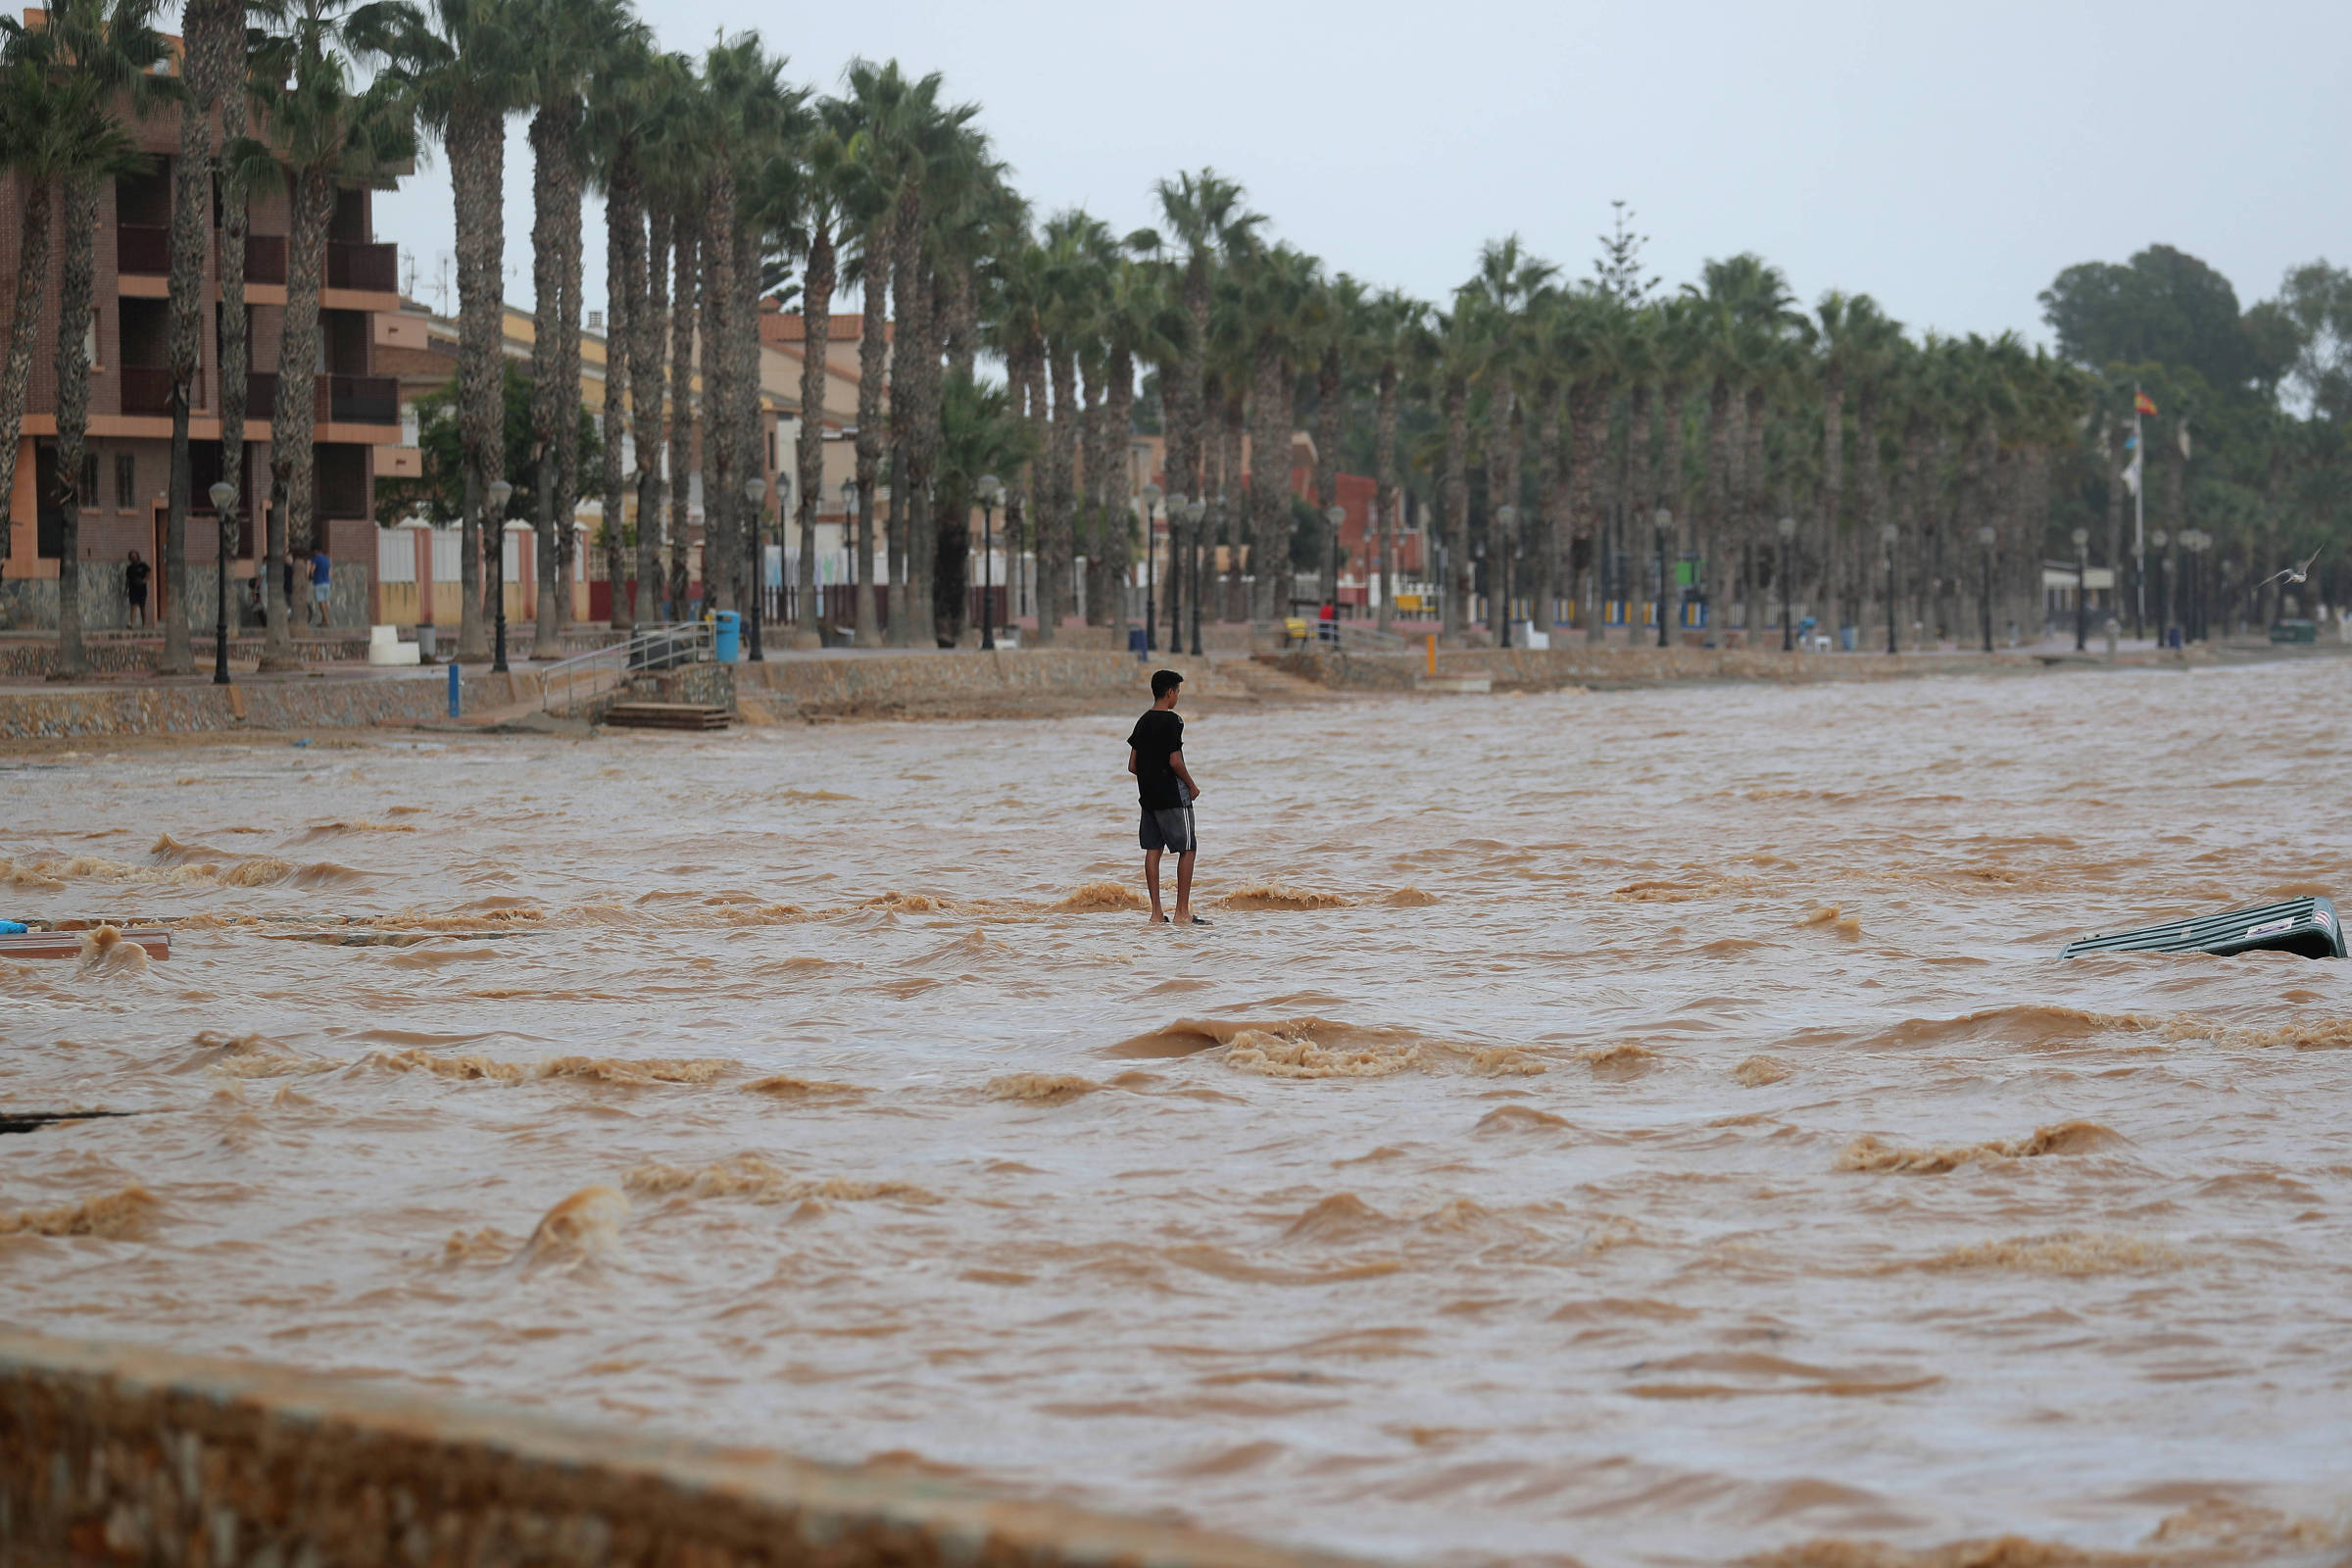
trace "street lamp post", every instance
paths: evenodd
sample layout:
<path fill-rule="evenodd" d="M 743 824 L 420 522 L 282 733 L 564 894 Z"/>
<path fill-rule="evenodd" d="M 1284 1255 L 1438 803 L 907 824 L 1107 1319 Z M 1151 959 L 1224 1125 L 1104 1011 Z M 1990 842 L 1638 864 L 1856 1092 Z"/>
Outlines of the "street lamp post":
<path fill-rule="evenodd" d="M 2157 583 L 2155 618 L 2159 629 L 2158 646 L 2169 646 L 2172 612 L 2172 580 L 2165 568 L 2166 561 L 2165 553 L 2173 538 L 2169 529 L 2157 528 L 2147 534 L 2148 545 L 2157 553 L 2154 567 Z"/>
<path fill-rule="evenodd" d="M 1200 528 L 1208 509 L 1202 497 L 1195 496 L 1186 503 L 1184 513 L 1191 542 L 1189 566 L 1190 570 L 1191 619 L 1190 654 L 1195 657 L 1202 656 L 1200 620 L 1202 592 Z"/>
<path fill-rule="evenodd" d="M 495 633 L 493 672 L 509 672 L 507 653 L 507 625 L 504 597 L 505 583 L 504 573 L 505 513 L 514 487 L 503 478 L 487 486 L 491 521 L 496 525 L 488 530 L 491 540 Z"/>
<path fill-rule="evenodd" d="M 1325 510 L 1324 518 L 1329 528 L 1325 561 L 1328 572 L 1325 599 L 1331 608 L 1334 620 L 1338 617 L 1339 533 L 1345 522 L 1347 514 L 1344 507 L 1335 504 Z"/>
<path fill-rule="evenodd" d="M 1490 570 L 1488 586 L 1491 619 L 1494 622 L 1495 646 L 1499 649 L 1508 649 L 1511 587 L 1510 572 L 1513 533 L 1518 515 L 1516 507 L 1507 503 L 1496 509 L 1494 515 L 1494 560 Z"/>
<path fill-rule="evenodd" d="M 1672 523 L 1671 512 L 1660 506 L 1653 514 L 1658 572 L 1656 647 L 1663 649 L 1668 646 L 1667 628 L 1669 588 L 1667 539 Z"/>
<path fill-rule="evenodd" d="M 1777 524 L 1781 542 L 1780 573 L 1783 604 L 1783 649 L 1785 653 L 1793 651 L 1790 570 L 1790 546 L 1797 526 L 1794 517 L 1783 516 Z"/>
<path fill-rule="evenodd" d="M 214 685 L 231 685 L 228 669 L 228 606 L 230 594 L 229 561 L 234 549 L 235 507 L 239 494 L 236 486 L 223 480 L 210 485 L 208 493 L 214 503 L 218 516 L 216 657 Z"/>
<path fill-rule="evenodd" d="M 995 651 L 993 590 L 993 514 L 1004 495 L 1003 483 L 993 472 L 981 476 L 975 487 L 984 509 L 983 546 L 983 632 L 981 647 L 983 651 Z"/>
<path fill-rule="evenodd" d="M 1989 525 L 1983 525 L 1978 529 L 1977 538 L 1981 548 L 1982 568 L 1981 614 L 1984 651 L 1988 654 L 1993 653 L 1991 598 L 1992 564 L 1992 552 L 1996 537 L 1995 529 Z"/>
<path fill-rule="evenodd" d="M 1881 533 L 1886 563 L 1887 637 L 1886 653 L 1892 657 L 1898 653 L 1895 556 L 1896 545 L 1899 538 L 1899 528 L 1894 522 L 1882 525 Z"/>
<path fill-rule="evenodd" d="M 1142 492 L 1146 526 L 1145 548 L 1147 574 L 1147 617 L 1145 651 L 1147 655 L 1156 650 L 1155 513 L 1164 495 L 1159 485 L 1153 483 L 1145 485 Z"/>
<path fill-rule="evenodd" d="M 1165 598 L 1167 622 L 1170 630 L 1168 651 L 1173 654 L 1183 652 L 1183 600 L 1187 588 L 1184 566 L 1184 524 L 1186 498 L 1180 491 L 1165 495 L 1163 514 L 1167 523 L 1170 546 L 1170 577 Z"/>
<path fill-rule="evenodd" d="M 854 597 L 856 588 L 865 582 L 865 574 L 871 569 L 870 553 L 864 561 L 858 559 L 856 519 L 858 498 L 858 488 L 855 479 L 844 479 L 839 487 L 843 508 L 843 538 L 852 568 L 851 583 Z M 852 615 L 858 613 L 853 603 Z M 820 606 L 820 643 L 821 639 L 821 610 Z"/>
<path fill-rule="evenodd" d="M 763 662 L 761 630 L 764 594 L 763 507 L 767 486 L 764 477 L 755 474 L 744 480 L 743 493 L 750 510 L 748 535 L 750 573 L 749 662 Z"/>
<path fill-rule="evenodd" d="M 2077 551 L 2077 630 L 2076 651 L 2085 651 L 2088 619 L 2086 583 L 2088 529 L 2078 527 L 2072 531 L 2071 539 Z"/>

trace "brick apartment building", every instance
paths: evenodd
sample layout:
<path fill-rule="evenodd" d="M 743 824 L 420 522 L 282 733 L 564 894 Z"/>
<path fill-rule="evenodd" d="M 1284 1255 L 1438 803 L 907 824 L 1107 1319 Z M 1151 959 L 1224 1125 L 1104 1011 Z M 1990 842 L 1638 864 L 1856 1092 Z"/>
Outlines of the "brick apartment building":
<path fill-rule="evenodd" d="M 168 278 L 178 111 L 124 124 L 152 165 L 145 172 L 117 179 L 99 202 L 93 320 L 80 324 L 91 350 L 88 436 L 80 483 L 81 617 L 92 631 L 125 625 L 122 565 L 132 549 L 155 565 L 150 603 L 161 596 L 171 451 Z M 395 380 L 375 372 L 375 356 L 400 306 L 395 246 L 374 242 L 369 190 L 342 191 L 330 225 L 321 296 L 321 360 L 299 376 L 299 392 L 317 401 L 317 517 L 337 569 L 330 616 L 337 624 L 360 625 L 368 618 L 374 563 L 373 486 L 377 476 L 414 471 L 417 454 L 403 445 Z M 55 627 L 62 522 L 56 448 L 57 280 L 54 265 L 42 308 L 10 511 L 12 536 L 0 595 L 0 627 Z M 283 189 L 252 192 L 246 257 L 250 364 L 240 515 L 245 520 L 231 574 L 249 580 L 264 534 L 272 410 L 295 391 L 278 361 L 286 296 L 289 214 Z M 199 628 L 213 622 L 219 529 L 208 489 L 220 478 L 218 201 L 205 259 L 201 356 L 191 417 L 192 502 L 186 539 L 189 608 Z M 21 233 L 14 221 L 0 225 L 0 319 L 11 310 Z M 0 210 L 14 218 L 24 210 L 18 175 L 0 173 Z"/>

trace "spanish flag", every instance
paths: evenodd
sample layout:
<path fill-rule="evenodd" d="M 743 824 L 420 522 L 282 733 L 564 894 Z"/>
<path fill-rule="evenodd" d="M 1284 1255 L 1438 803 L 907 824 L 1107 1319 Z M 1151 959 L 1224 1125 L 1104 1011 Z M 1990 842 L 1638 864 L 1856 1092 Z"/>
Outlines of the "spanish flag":
<path fill-rule="evenodd" d="M 2159 414 L 2157 406 L 2150 397 L 2143 392 L 2135 389 L 2135 412 L 2141 415 L 2153 416 Z"/>

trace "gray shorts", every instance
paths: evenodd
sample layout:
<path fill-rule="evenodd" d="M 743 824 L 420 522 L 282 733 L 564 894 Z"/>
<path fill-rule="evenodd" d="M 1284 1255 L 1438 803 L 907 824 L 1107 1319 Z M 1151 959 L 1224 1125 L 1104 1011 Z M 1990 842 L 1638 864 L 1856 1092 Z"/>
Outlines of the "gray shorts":
<path fill-rule="evenodd" d="M 1189 854 L 1198 850 L 1194 808 L 1188 805 L 1178 808 L 1141 810 L 1139 841 L 1144 851 Z"/>

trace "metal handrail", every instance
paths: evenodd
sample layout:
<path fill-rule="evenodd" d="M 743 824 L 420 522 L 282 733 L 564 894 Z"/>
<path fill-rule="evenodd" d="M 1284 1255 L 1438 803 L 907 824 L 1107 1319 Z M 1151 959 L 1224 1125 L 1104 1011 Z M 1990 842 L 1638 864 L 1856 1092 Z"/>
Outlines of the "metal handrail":
<path fill-rule="evenodd" d="M 682 664 L 710 662 L 714 656 L 714 627 L 710 622 L 693 621 L 662 625 L 636 632 L 626 640 L 556 662 L 542 672 L 542 710 L 554 713 L 576 708 L 621 686 L 634 674 L 675 668 Z"/>
<path fill-rule="evenodd" d="M 1337 642 L 1344 651 L 1366 653 L 1407 653 L 1413 645 L 1398 634 L 1381 632 L 1375 628 L 1359 626 L 1349 622 L 1337 622 Z"/>

